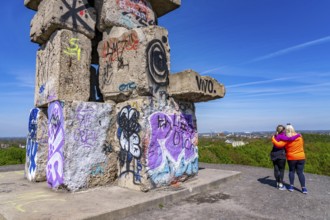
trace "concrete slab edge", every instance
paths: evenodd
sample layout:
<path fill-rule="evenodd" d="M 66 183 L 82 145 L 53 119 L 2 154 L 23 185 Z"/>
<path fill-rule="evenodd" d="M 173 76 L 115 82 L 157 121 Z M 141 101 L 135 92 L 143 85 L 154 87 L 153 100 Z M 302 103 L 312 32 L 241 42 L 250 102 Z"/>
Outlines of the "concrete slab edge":
<path fill-rule="evenodd" d="M 170 203 L 174 203 L 187 198 L 194 195 L 202 193 L 214 188 L 219 187 L 219 184 L 224 183 L 233 179 L 238 178 L 241 174 L 240 172 L 232 171 L 232 174 L 223 178 L 220 178 L 211 182 L 206 183 L 196 186 L 185 188 L 168 195 L 141 203 L 128 207 L 104 213 L 97 216 L 88 217 L 83 219 L 90 220 L 117 220 L 139 213 L 144 211 L 149 210 L 160 208 L 165 205 Z"/>

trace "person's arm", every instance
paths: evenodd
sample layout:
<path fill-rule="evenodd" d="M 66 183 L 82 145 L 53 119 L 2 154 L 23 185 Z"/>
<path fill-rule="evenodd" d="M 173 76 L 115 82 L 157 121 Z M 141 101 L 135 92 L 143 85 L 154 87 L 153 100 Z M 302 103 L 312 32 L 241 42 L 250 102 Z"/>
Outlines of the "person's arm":
<path fill-rule="evenodd" d="M 286 135 L 282 134 L 278 135 L 277 135 L 276 139 L 279 141 L 293 141 L 295 140 L 299 137 L 301 137 L 301 134 L 297 134 L 291 137 L 287 137 Z"/>
<path fill-rule="evenodd" d="M 277 148 L 281 148 L 285 147 L 286 143 L 287 142 L 281 141 L 277 141 L 273 135 L 272 137 L 272 142 Z"/>

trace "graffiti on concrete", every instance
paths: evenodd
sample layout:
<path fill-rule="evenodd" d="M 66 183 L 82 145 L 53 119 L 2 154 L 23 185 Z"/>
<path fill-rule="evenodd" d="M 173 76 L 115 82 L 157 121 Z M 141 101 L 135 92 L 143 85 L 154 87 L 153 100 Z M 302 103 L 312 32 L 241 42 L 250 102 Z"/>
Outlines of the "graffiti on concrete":
<path fill-rule="evenodd" d="M 119 84 L 119 89 L 121 92 L 128 91 L 136 89 L 136 85 L 135 82 L 131 82 L 127 83 L 124 83 L 120 85 Z"/>
<path fill-rule="evenodd" d="M 120 172 L 120 177 L 126 174 L 132 173 L 134 176 L 134 183 L 137 184 L 141 181 L 141 176 L 140 171 L 142 170 L 142 166 L 140 160 L 142 154 L 140 144 L 140 138 L 138 133 L 142 129 L 138 122 L 139 116 L 139 112 L 134 108 L 128 105 L 122 108 L 118 115 L 117 121 L 118 125 L 117 138 L 118 136 L 119 142 L 121 147 L 119 155 L 120 167 L 121 167 Z"/>
<path fill-rule="evenodd" d="M 104 141 L 106 142 L 102 145 L 102 152 L 107 155 L 111 153 L 112 151 L 113 153 L 113 150 L 111 145 L 108 141 Z"/>
<path fill-rule="evenodd" d="M 148 151 L 147 160 L 148 174 L 156 185 L 168 184 L 173 178 L 181 176 L 186 173 L 186 174 L 190 175 L 198 172 L 198 159 L 197 146 L 194 144 L 196 136 L 196 129 L 193 124 L 193 120 L 191 115 L 181 114 L 177 115 L 177 114 L 170 115 L 160 112 L 156 112 L 149 117 L 149 121 L 151 128 L 151 136 Z"/>
<path fill-rule="evenodd" d="M 167 43 L 167 38 L 163 36 L 162 40 L 163 42 L 157 39 L 152 40 L 148 45 L 146 52 L 147 56 L 147 66 L 148 72 L 150 76 L 154 83 L 158 86 L 164 86 L 168 85 L 169 81 L 168 77 L 169 73 L 169 70 L 167 65 L 167 61 L 166 52 L 163 43 Z"/>
<path fill-rule="evenodd" d="M 99 68 L 97 68 L 97 70 L 92 66 L 90 66 L 90 94 L 89 101 L 98 102 L 104 102 L 103 97 L 103 95 L 100 90 L 99 83 Z"/>
<path fill-rule="evenodd" d="M 74 56 L 78 58 L 77 59 L 79 62 L 81 55 L 81 49 L 78 44 L 79 39 L 77 38 L 71 38 L 69 42 L 69 44 L 70 46 L 65 49 L 64 52 L 66 54 L 70 56 Z"/>
<path fill-rule="evenodd" d="M 196 77 L 197 85 L 199 90 L 204 92 L 205 93 L 216 93 L 216 90 L 214 90 L 214 86 L 212 81 L 207 79 L 203 79 L 197 76 Z"/>
<path fill-rule="evenodd" d="M 86 3 L 83 5 L 77 7 L 77 2 L 81 3 L 81 0 L 72 0 L 72 5 L 69 5 L 67 1 L 65 0 L 61 0 L 64 5 L 68 11 L 64 14 L 61 16 L 61 20 L 65 21 L 64 22 L 70 19 L 72 20 L 72 24 L 74 29 L 77 29 L 79 25 L 83 26 L 85 29 L 91 32 L 94 32 L 93 28 L 88 25 L 83 19 L 82 16 L 83 16 L 86 18 L 90 17 L 92 19 L 94 18 L 90 16 L 86 12 L 88 11 L 86 10 L 92 6 L 87 3 Z M 61 5 L 60 9 L 63 10 L 63 8 Z"/>
<path fill-rule="evenodd" d="M 95 143 L 97 139 L 97 133 L 92 125 L 96 112 L 94 108 L 90 106 L 83 103 L 81 103 L 81 104 L 77 106 L 76 111 L 75 119 L 78 123 L 78 128 L 75 130 L 74 135 L 75 141 L 77 141 L 79 146 L 87 147 L 90 148 L 95 146 Z"/>
<path fill-rule="evenodd" d="M 125 51 L 136 50 L 138 49 L 139 41 L 139 39 L 136 31 L 132 30 L 124 34 L 118 38 L 110 38 L 105 41 L 104 41 L 101 55 L 102 59 L 103 57 L 107 62 L 112 64 L 115 60 L 117 63 L 117 67 L 118 69 L 122 69 L 129 66 L 129 63 L 123 59 L 123 54 Z"/>
<path fill-rule="evenodd" d="M 123 22 L 124 23 L 130 27 L 133 27 L 131 23 L 135 19 L 142 26 L 153 25 L 156 23 L 155 22 L 152 18 L 152 17 L 151 13 L 153 13 L 151 6 L 149 2 L 145 0 L 117 0 L 117 4 L 118 4 L 120 9 L 123 10 L 122 15 L 124 16 L 121 18 Z"/>
<path fill-rule="evenodd" d="M 27 143 L 26 150 L 28 173 L 26 174 L 28 179 L 30 180 L 34 179 L 36 172 L 37 164 L 36 162 L 38 149 L 37 134 L 37 118 L 40 110 L 37 108 L 35 108 L 31 110 L 29 118 L 28 130 Z"/>
<path fill-rule="evenodd" d="M 104 175 L 105 171 L 104 170 L 104 163 L 99 163 L 101 164 L 97 164 L 92 167 L 90 173 L 90 175 L 94 176 L 103 175 Z"/>
<path fill-rule="evenodd" d="M 64 164 L 63 150 L 65 138 L 63 114 L 61 103 L 59 101 L 55 101 L 50 104 L 48 110 L 48 137 L 49 135 L 48 143 L 49 147 L 47 167 L 46 166 L 47 177 L 47 181 L 50 186 L 54 188 L 62 184 L 63 182 L 63 162 Z"/>

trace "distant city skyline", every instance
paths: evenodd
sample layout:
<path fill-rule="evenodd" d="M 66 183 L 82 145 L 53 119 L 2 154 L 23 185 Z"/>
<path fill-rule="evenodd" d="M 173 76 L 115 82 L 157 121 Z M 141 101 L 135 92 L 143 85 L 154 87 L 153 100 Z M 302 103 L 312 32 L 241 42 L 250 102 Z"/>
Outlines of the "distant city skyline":
<path fill-rule="evenodd" d="M 330 130 L 330 52 L 330 12 L 330 1 L 326 0 L 311 1 L 307 0 L 248 0 L 204 0 L 182 0 L 180 8 L 160 18 L 159 25 L 168 29 L 171 52 L 170 68 L 173 74 L 190 68 L 203 75 L 209 75 L 225 85 L 227 95 L 222 99 L 196 104 L 198 131 L 202 133 L 214 131 L 218 132 L 225 131 L 273 131 L 278 124 L 292 123 L 297 130 Z M 29 41 L 30 22 L 35 12 L 24 7 L 23 1 L 3 1 L 4 10 L 0 22 L 2 29 L 0 36 L 1 47 L 0 56 L 0 99 L 1 103 L 0 114 L 0 137 L 20 137 L 27 135 L 28 115 L 34 103 L 34 88 L 37 45 Z"/>

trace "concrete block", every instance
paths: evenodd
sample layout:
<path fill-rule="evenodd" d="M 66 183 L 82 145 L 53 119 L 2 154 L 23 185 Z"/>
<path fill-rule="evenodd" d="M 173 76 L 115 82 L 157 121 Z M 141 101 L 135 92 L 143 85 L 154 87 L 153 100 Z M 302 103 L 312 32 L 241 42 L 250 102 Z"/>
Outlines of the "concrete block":
<path fill-rule="evenodd" d="M 149 0 L 151 4 L 153 9 L 158 17 L 160 17 L 178 8 L 181 4 L 181 0 Z"/>
<path fill-rule="evenodd" d="M 143 97 L 116 104 L 117 123 L 116 126 L 117 132 L 111 132 L 112 136 L 112 141 L 115 151 L 118 152 L 118 184 L 119 186 L 136 190 L 147 191 L 153 188 L 163 186 L 169 185 L 178 181 L 183 181 L 197 174 L 198 170 L 198 150 L 197 148 L 198 138 L 194 104 L 189 102 L 178 102 L 171 98 L 162 102 L 152 97 Z"/>
<path fill-rule="evenodd" d="M 30 37 L 32 42 L 44 44 L 55 31 L 59 29 L 66 29 L 81 33 L 88 37 L 89 39 L 93 39 L 94 35 L 96 20 L 96 12 L 94 8 L 89 5 L 87 0 L 53 0 L 51 1 L 41 1 L 36 14 L 33 18 L 31 22 Z"/>
<path fill-rule="evenodd" d="M 156 25 L 156 16 L 153 10 L 151 5 L 148 0 L 140 0 L 136 1 L 128 0 L 101 0 L 96 2 L 95 6 L 98 14 L 98 18 L 97 27 L 102 32 L 109 28 L 116 26 L 124 27 L 130 29 L 138 27 L 142 27 L 150 25 Z"/>
<path fill-rule="evenodd" d="M 108 184 L 113 182 L 117 175 L 116 160 L 116 156 L 112 152 L 112 147 L 107 139 L 107 133 L 111 125 L 113 119 L 111 115 L 115 104 L 107 103 L 85 102 L 74 101 L 68 102 L 55 101 L 50 104 L 48 109 L 49 141 L 49 153 L 47 167 L 47 182 L 53 188 L 65 188 L 72 192 L 82 188 L 87 188 L 95 186 Z"/>
<path fill-rule="evenodd" d="M 169 74 L 169 81 L 168 94 L 173 97 L 177 99 L 184 100 L 192 102 L 200 102 L 212 100 L 225 97 L 225 89 L 224 85 L 219 83 L 215 79 L 208 76 L 201 76 L 196 72 L 192 70 L 187 70 L 182 72 L 174 74 Z"/>
<path fill-rule="evenodd" d="M 24 0 L 24 5 L 28 8 L 32 10 L 33 10 L 37 11 L 38 9 L 38 7 L 40 3 L 42 0 Z"/>
<path fill-rule="evenodd" d="M 170 69 L 170 49 L 168 39 L 168 33 L 166 29 L 156 26 L 148 26 L 150 27 L 137 28 L 130 30 L 120 27 L 113 27 L 109 33 L 103 32 L 103 39 L 98 46 L 98 50 L 100 58 L 99 79 L 100 88 L 105 100 L 112 100 L 117 102 L 126 101 L 129 97 L 138 95 L 142 96 L 147 95 L 160 96 L 166 94 L 168 82 L 168 77 Z"/>
<path fill-rule="evenodd" d="M 48 122 L 47 113 L 47 108 L 33 108 L 30 112 L 29 118 L 28 129 L 27 141 L 26 146 L 26 155 L 25 172 L 25 176 L 29 181 L 38 182 L 46 180 L 46 167 L 48 155 L 48 131 L 47 120 Z"/>
<path fill-rule="evenodd" d="M 72 100 L 87 101 L 90 95 L 90 75 L 91 51 L 91 42 L 87 37 L 81 34 L 67 30 L 59 30 L 54 33 L 50 39 L 37 53 L 37 68 L 35 90 L 35 106 L 45 106 L 52 101 L 57 100 L 74 101 Z"/>

